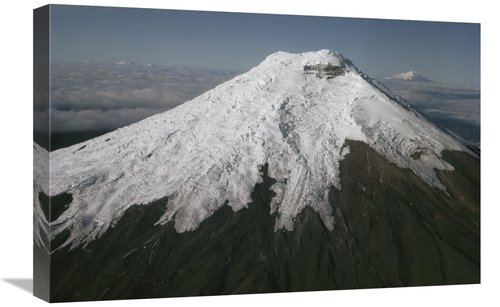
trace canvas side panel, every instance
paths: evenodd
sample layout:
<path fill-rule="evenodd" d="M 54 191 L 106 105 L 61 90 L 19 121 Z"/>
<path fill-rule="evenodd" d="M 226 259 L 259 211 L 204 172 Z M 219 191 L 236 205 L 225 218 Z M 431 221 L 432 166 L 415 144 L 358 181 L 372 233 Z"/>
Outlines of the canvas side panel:
<path fill-rule="evenodd" d="M 33 245 L 33 295 L 48 302 L 50 295 L 50 248 L 48 236 L 49 227 L 47 216 L 49 216 L 50 207 L 48 197 L 49 167 L 50 137 L 50 109 L 49 100 L 50 76 L 49 72 L 50 64 L 50 36 L 49 5 L 33 10 L 33 127 L 33 162 L 34 166 L 33 183 L 33 223 L 33 232 L 34 236 Z"/>

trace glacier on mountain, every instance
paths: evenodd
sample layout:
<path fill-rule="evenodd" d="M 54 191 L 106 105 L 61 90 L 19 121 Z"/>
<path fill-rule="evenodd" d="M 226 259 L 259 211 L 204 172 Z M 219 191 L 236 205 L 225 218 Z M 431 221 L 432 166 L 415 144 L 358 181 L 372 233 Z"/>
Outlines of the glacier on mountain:
<path fill-rule="evenodd" d="M 317 211 L 330 231 L 335 226 L 328 196 L 331 189 L 341 189 L 339 163 L 350 151 L 344 144 L 345 139 L 363 141 L 397 166 L 411 170 L 429 185 L 445 191 L 433 169 L 453 170 L 452 166 L 441 159 L 443 149 L 467 151 L 462 144 L 436 127 L 382 85 L 357 69 L 350 61 L 338 53 L 323 50 L 298 54 L 278 52 L 267 57 L 260 65 L 173 109 L 88 141 L 50 153 L 50 179 L 47 193 L 53 196 L 66 192 L 72 194 L 73 200 L 68 209 L 56 220 L 51 223 L 49 237 L 53 238 L 65 230 L 70 230 L 70 236 L 63 246 L 85 244 L 98 237 L 115 224 L 131 205 L 145 205 L 168 196 L 165 213 L 156 224 L 164 224 L 174 220 L 178 233 L 196 229 L 201 222 L 226 203 L 236 212 L 251 203 L 254 186 L 262 180 L 262 167 L 268 164 L 268 175 L 277 182 L 270 188 L 276 193 L 271 203 L 271 212 L 276 214 L 275 230 L 293 230 L 293 220 L 307 205 Z"/>

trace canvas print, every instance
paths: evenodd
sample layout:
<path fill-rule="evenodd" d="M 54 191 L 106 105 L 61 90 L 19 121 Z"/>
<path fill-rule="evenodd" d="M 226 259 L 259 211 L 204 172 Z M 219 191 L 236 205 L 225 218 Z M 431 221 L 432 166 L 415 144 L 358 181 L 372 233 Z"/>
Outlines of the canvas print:
<path fill-rule="evenodd" d="M 470 284 L 480 284 L 480 24 L 431 21 L 415 21 L 83 6 L 50 5 L 34 10 L 34 166 L 33 199 L 34 295 L 49 302 L 63 302 L 401 287 Z"/>

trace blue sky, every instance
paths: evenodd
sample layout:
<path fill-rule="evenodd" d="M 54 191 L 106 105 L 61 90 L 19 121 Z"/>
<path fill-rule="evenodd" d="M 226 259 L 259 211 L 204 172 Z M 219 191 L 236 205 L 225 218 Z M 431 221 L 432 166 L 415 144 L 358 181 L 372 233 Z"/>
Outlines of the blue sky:
<path fill-rule="evenodd" d="M 464 23 L 347 18 L 244 13 L 232 13 L 151 9 L 115 8 L 54 5 L 51 12 L 52 46 L 52 61 L 82 61 L 89 59 L 95 62 L 115 62 L 119 60 L 155 63 L 161 65 L 184 65 L 198 67 L 230 69 L 246 71 L 262 62 L 266 56 L 277 51 L 302 52 L 329 49 L 340 52 L 363 71 L 376 78 L 391 76 L 397 73 L 415 70 L 431 80 L 450 84 L 478 86 L 480 81 L 480 25 L 476 23 Z"/>

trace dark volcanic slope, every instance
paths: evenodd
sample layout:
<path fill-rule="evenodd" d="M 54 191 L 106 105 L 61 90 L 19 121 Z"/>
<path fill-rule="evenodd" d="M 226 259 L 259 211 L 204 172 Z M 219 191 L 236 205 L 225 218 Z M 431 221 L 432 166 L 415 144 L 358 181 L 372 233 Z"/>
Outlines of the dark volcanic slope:
<path fill-rule="evenodd" d="M 476 283 L 480 282 L 479 188 L 479 160 L 463 153 L 446 152 L 444 158 L 457 168 L 452 172 L 439 172 L 440 179 L 448 188 L 450 198 L 441 191 L 430 187 L 410 171 L 397 168 L 362 142 L 347 141 L 351 151 L 341 163 L 342 190 L 332 192 L 329 198 L 334 209 L 336 223 L 333 231 L 328 231 L 317 213 L 307 208 L 296 218 L 294 232 L 274 231 L 275 217 L 270 216 L 269 202 L 273 194 L 268 190 L 274 180 L 266 176 L 264 182 L 256 186 L 251 205 L 235 213 L 228 205 L 217 211 L 194 231 L 179 234 L 175 232 L 172 222 L 162 226 L 152 226 L 164 212 L 166 199 L 160 200 L 148 206 L 132 206 L 114 228 L 110 229 L 99 239 L 92 242 L 84 249 L 63 249 L 54 253 L 51 260 L 51 301 L 93 300 L 292 291 Z M 64 234 L 52 241 L 52 249 L 61 243 Z"/>

